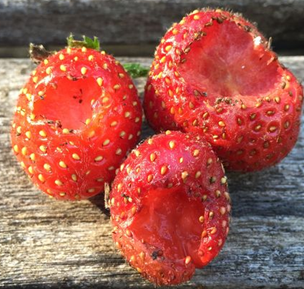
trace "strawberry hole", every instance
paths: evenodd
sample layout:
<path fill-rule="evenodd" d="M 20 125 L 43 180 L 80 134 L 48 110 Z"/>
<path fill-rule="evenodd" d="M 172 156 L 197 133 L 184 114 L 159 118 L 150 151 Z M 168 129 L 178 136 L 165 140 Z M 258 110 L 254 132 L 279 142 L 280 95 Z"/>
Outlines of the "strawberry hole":
<path fill-rule="evenodd" d="M 100 97 L 101 91 L 95 79 L 91 77 L 73 80 L 63 77 L 55 82 L 49 82 L 46 86 L 44 96 L 38 98 L 34 103 L 33 113 L 38 116 L 46 120 L 57 121 L 61 123 L 62 127 L 75 130 L 79 129 L 84 126 L 87 119 L 91 119 L 92 115 L 92 109 L 91 100 Z"/>
<path fill-rule="evenodd" d="M 204 216 L 204 207 L 201 201 L 188 196 L 184 187 L 167 189 L 158 189 L 149 191 L 142 201 L 142 208 L 135 216 L 132 223 L 129 228 L 139 240 L 144 240 L 146 244 L 155 249 L 151 253 L 162 252 L 162 256 L 171 260 L 181 260 L 189 256 L 196 267 L 203 267 L 198 255 L 198 251 L 201 241 L 201 235 L 205 225 L 199 221 L 200 216 Z"/>
<path fill-rule="evenodd" d="M 204 29 L 207 34 L 200 39 L 193 42 L 190 46 L 190 51 L 183 57 L 187 60 L 179 65 L 179 72 L 186 82 L 201 92 L 207 92 L 208 96 L 216 98 L 219 96 L 229 97 L 240 96 L 256 97 L 267 93 L 271 90 L 275 88 L 276 83 L 280 81 L 280 76 L 277 70 L 278 66 L 277 62 L 273 61 L 273 55 L 262 46 L 260 36 L 253 38 L 252 34 L 246 32 L 243 28 L 238 26 L 234 23 L 226 21 L 221 24 L 214 21 L 212 26 Z"/>

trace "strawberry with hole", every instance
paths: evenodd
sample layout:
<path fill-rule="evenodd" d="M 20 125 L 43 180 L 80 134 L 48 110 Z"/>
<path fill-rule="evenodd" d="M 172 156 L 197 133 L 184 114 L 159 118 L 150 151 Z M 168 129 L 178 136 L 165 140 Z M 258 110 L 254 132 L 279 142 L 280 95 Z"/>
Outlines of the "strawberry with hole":
<path fill-rule="evenodd" d="M 89 198 L 103 191 L 104 183 L 113 181 L 116 170 L 129 150 L 133 148 L 139 140 L 142 118 L 142 112 L 136 88 L 131 79 L 122 66 L 111 56 L 99 51 L 99 43 L 97 39 L 92 40 L 86 37 L 81 41 L 76 41 L 70 37 L 68 47 L 45 58 L 33 57 L 43 62 L 36 68 L 20 93 L 12 126 L 11 135 L 13 149 L 24 170 L 41 190 L 53 197 L 63 200 L 75 200 Z"/>
<path fill-rule="evenodd" d="M 182 283 L 190 279 L 194 273 L 195 268 L 200 268 L 208 264 L 219 252 L 223 246 L 229 230 L 230 199 L 227 189 L 227 181 L 221 164 L 209 144 L 194 135 L 167 131 L 166 134 L 157 135 L 147 140 L 130 153 L 128 157 L 121 167 L 114 181 L 108 202 L 111 209 L 111 217 L 114 228 L 113 235 L 115 243 L 129 263 L 135 268 L 146 278 L 158 285 L 169 285 Z"/>
<path fill-rule="evenodd" d="M 279 62 L 275 53 L 270 50 L 270 43 L 260 33 L 255 26 L 240 16 L 227 11 L 206 9 L 201 11 L 197 10 L 185 17 L 178 23 L 173 25 L 164 36 L 155 53 L 155 57 L 150 71 L 145 93 L 144 107 L 148 121 L 155 130 L 177 129 L 187 132 L 195 132 L 205 137 L 211 144 L 228 169 L 241 171 L 256 171 L 276 164 L 288 154 L 295 144 L 298 136 L 300 121 L 301 107 L 303 99 L 303 90 L 294 75 Z"/>

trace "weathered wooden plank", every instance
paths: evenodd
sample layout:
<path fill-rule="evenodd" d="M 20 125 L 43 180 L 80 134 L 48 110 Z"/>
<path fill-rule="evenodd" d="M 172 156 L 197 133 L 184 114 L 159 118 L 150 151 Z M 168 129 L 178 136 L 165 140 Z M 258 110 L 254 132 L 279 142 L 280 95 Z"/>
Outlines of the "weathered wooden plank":
<path fill-rule="evenodd" d="M 0 242 L 0 287 L 9 288 L 155 288 L 152 284 L 145 281 L 132 269 L 123 260 L 112 245 L 109 218 L 102 206 L 103 196 L 98 196 L 90 201 L 82 201 L 77 203 L 59 202 L 51 200 L 34 188 L 17 164 L 11 152 L 8 132 L 14 104 L 19 90 L 27 78 L 32 66 L 28 60 L 0 60 Z M 198 270 L 192 280 L 179 288 L 277 288 L 304 288 L 304 127 L 302 126 L 300 137 L 296 147 L 282 163 L 263 172 L 247 174 L 228 174 L 233 206 L 233 222 L 228 240 L 222 252 L 212 263 L 202 270 Z M 304 78 L 304 57 L 283 57 L 282 60 L 303 82 Z M 122 59 L 123 62 L 136 60 L 148 65 L 152 59 Z M 136 84 L 142 94 L 144 84 L 144 79 L 139 79 Z M 145 126 L 144 131 L 145 136 L 153 132 Z"/>
<path fill-rule="evenodd" d="M 164 33 L 173 22 L 179 21 L 185 14 L 202 7 L 225 7 L 244 14 L 249 19 L 258 23 L 260 29 L 269 37 L 273 37 L 275 46 L 280 43 L 288 47 L 303 44 L 304 40 L 303 21 L 304 1 L 300 0 L 253 1 L 249 0 L 207 0 L 203 1 L 197 0 L 126 0 L 76 0 L 72 1 L 52 0 L 35 1 L 29 0 L 10 1 L 0 0 L 0 45 L 28 45 L 29 41 L 48 44 L 63 44 L 66 36 L 71 32 L 82 34 L 99 36 L 103 44 L 125 43 L 129 44 L 140 43 L 157 43 Z"/>

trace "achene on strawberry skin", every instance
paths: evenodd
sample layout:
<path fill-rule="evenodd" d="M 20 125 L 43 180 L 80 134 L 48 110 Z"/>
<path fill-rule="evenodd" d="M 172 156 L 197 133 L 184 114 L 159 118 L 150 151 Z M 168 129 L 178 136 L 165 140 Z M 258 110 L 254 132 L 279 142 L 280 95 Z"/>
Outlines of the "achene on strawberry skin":
<path fill-rule="evenodd" d="M 296 143 L 299 131 L 301 108 L 303 100 L 303 89 L 293 74 L 280 63 L 275 53 L 270 50 L 268 42 L 255 26 L 237 14 L 219 9 L 197 10 L 185 17 L 178 23 L 174 24 L 167 32 L 156 50 L 145 91 L 144 107 L 147 119 L 156 132 L 168 129 L 189 132 L 195 132 L 205 137 L 211 144 L 228 169 L 240 171 L 257 171 L 273 165 L 282 160 L 290 151 Z"/>
<path fill-rule="evenodd" d="M 226 179 L 222 165 L 209 144 L 194 135 L 167 131 L 166 133 L 154 136 L 143 143 L 130 153 L 126 161 L 122 164 L 113 184 L 109 199 L 113 228 L 113 238 L 117 246 L 131 265 L 146 278 L 157 285 L 172 285 L 184 282 L 191 278 L 196 268 L 200 268 L 208 264 L 219 252 L 223 246 L 229 231 L 229 215 L 231 208 Z"/>
<path fill-rule="evenodd" d="M 73 47 L 68 47 L 44 59 L 33 72 L 25 86 L 21 89 L 12 126 L 11 135 L 13 149 L 22 167 L 36 185 L 47 194 L 61 200 L 77 200 L 91 197 L 103 191 L 105 182 L 110 182 L 114 179 L 115 171 L 119 166 L 126 155 L 138 142 L 141 129 L 142 117 L 142 110 L 136 89 L 130 77 L 119 63 L 111 56 L 92 48 L 84 41 Z"/>

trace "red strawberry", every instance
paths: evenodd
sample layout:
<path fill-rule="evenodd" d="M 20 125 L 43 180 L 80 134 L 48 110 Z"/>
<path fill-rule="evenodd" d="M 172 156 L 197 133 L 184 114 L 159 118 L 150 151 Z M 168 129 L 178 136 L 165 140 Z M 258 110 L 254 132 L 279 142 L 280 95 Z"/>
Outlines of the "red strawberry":
<path fill-rule="evenodd" d="M 109 201 L 113 226 L 113 237 L 116 244 L 130 264 L 135 268 L 146 278 L 159 285 L 177 284 L 189 280 L 192 276 L 196 268 L 200 268 L 208 264 L 219 252 L 222 248 L 229 230 L 230 199 L 227 190 L 227 184 L 221 164 L 209 145 L 198 137 L 180 132 L 169 132 L 165 134 L 157 135 L 147 140 L 131 153 L 123 164 L 113 183 Z"/>
<path fill-rule="evenodd" d="M 178 129 L 187 132 L 195 132 L 205 136 L 228 168 L 233 170 L 248 171 L 258 170 L 274 165 L 284 158 L 294 146 L 298 136 L 303 92 L 302 88 L 293 74 L 279 62 L 275 53 L 270 50 L 270 43 L 262 36 L 254 25 L 244 19 L 240 15 L 218 9 L 208 10 L 197 10 L 182 19 L 180 23 L 174 25 L 165 35 L 156 51 L 145 93 L 144 107 L 148 121 L 155 130 Z"/>
<path fill-rule="evenodd" d="M 43 191 L 51 196 L 59 199 L 74 200 L 92 197 L 103 190 L 105 182 L 112 182 L 116 170 L 129 150 L 135 146 L 139 139 L 142 117 L 142 111 L 136 89 L 131 79 L 120 64 L 111 56 L 99 51 L 85 47 L 86 43 L 77 43 L 85 46 L 64 49 L 47 58 L 36 68 L 20 93 L 12 126 L 11 136 L 13 148 L 19 162 L 35 184 Z"/>

